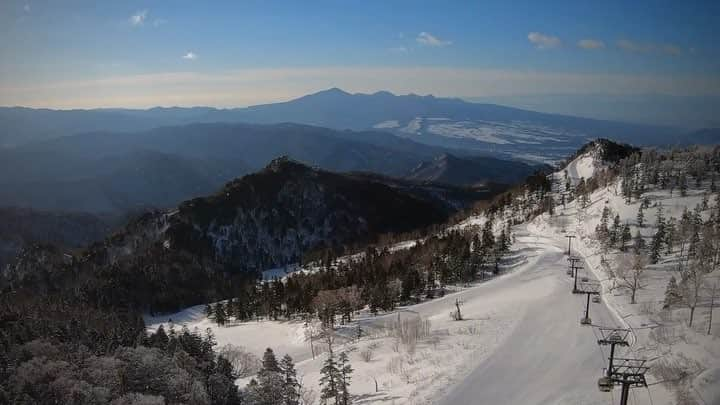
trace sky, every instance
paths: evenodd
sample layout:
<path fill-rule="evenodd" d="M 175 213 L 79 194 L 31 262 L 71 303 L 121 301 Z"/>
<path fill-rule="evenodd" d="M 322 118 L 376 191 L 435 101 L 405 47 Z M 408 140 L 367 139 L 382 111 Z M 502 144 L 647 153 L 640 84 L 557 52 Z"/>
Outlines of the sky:
<path fill-rule="evenodd" d="M 455 97 L 504 98 L 551 95 L 660 95 L 664 97 L 720 97 L 720 1 L 711 1 L 433 1 L 376 0 L 294 1 L 31 1 L 4 0 L 0 2 L 0 105 L 63 108 L 194 106 L 238 107 L 285 100 L 334 86 L 353 92 L 389 91 Z"/>

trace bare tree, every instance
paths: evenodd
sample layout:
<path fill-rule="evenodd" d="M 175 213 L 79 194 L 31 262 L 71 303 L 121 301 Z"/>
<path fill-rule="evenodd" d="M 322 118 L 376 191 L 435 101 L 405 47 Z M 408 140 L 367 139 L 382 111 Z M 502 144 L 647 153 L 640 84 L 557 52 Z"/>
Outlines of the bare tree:
<path fill-rule="evenodd" d="M 617 281 L 616 288 L 626 288 L 631 291 L 631 304 L 635 304 L 637 291 L 645 287 L 645 270 L 649 262 L 649 260 L 647 256 L 641 253 L 636 254 L 626 254 L 622 256 L 614 273 Z"/>
<path fill-rule="evenodd" d="M 701 298 L 701 294 L 709 268 L 708 261 L 701 257 L 697 257 L 688 263 L 681 272 L 681 279 L 679 287 L 682 297 L 682 302 L 690 309 L 690 314 L 688 326 L 692 328 L 695 310 Z"/>
<path fill-rule="evenodd" d="M 708 321 L 708 327 L 707 334 L 710 335 L 711 333 L 712 324 L 713 318 L 713 312 L 715 301 L 717 297 L 719 284 L 717 279 L 713 285 L 711 292 L 710 309 Z"/>
<path fill-rule="evenodd" d="M 229 361 L 233 369 L 235 375 L 241 378 L 256 374 L 261 369 L 261 361 L 257 356 L 249 352 L 243 347 L 230 344 L 227 344 L 219 349 L 218 354 L 222 356 Z"/>
<path fill-rule="evenodd" d="M 305 333 L 305 338 L 310 344 L 312 358 L 315 359 L 316 353 L 314 345 L 314 339 L 320 335 L 322 330 L 319 322 L 315 320 L 311 319 L 306 322 Z"/>

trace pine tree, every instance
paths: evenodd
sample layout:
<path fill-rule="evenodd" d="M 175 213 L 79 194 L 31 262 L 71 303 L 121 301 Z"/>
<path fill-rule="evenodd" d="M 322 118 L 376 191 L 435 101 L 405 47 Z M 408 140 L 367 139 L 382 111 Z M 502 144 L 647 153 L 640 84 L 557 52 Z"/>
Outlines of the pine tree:
<path fill-rule="evenodd" d="M 651 263 L 655 264 L 659 262 L 661 251 L 662 244 L 664 238 L 660 229 L 654 234 L 651 244 L 651 252 L 650 257 L 651 259 Z"/>
<path fill-rule="evenodd" d="M 627 244 L 632 238 L 630 228 L 628 224 L 624 224 L 621 234 L 621 250 L 625 252 Z"/>
<path fill-rule="evenodd" d="M 214 310 L 215 320 L 217 324 L 221 326 L 225 324 L 227 319 L 226 313 L 225 306 L 222 302 L 218 302 L 215 306 Z"/>
<path fill-rule="evenodd" d="M 351 375 L 353 371 L 348 358 L 346 352 L 341 352 L 338 357 L 339 373 L 339 381 L 338 388 L 339 394 L 338 399 L 336 402 L 342 405 L 349 405 L 350 403 L 349 387 L 351 380 Z"/>
<path fill-rule="evenodd" d="M 621 226 L 620 217 L 617 213 L 614 219 L 612 227 L 610 231 L 609 240 L 609 246 L 614 247 L 621 238 Z"/>
<path fill-rule="evenodd" d="M 271 348 L 267 348 L 263 355 L 262 366 L 263 371 L 272 372 L 280 372 L 281 370 L 279 366 L 275 355 Z"/>
<path fill-rule="evenodd" d="M 633 249 L 633 250 L 636 255 L 641 253 L 645 248 L 646 246 L 645 241 L 641 234 L 639 230 L 637 230 L 634 238 Z"/>
<path fill-rule="evenodd" d="M 258 380 L 255 396 L 258 405 L 274 405 L 282 403 L 282 399 L 284 380 L 276 358 L 272 349 L 267 348 L 263 356 L 262 367 L 257 376 Z"/>
<path fill-rule="evenodd" d="M 298 405 L 300 401 L 300 385 L 297 379 L 297 375 L 294 364 L 291 357 L 287 354 L 281 359 L 280 367 L 282 371 L 283 379 L 282 396 L 283 400 L 282 405 Z"/>
<path fill-rule="evenodd" d="M 662 307 L 666 309 L 675 304 L 679 302 L 681 298 L 678 287 L 677 282 L 674 276 L 671 276 L 666 289 L 664 303 Z"/>
<path fill-rule="evenodd" d="M 639 208 L 638 209 L 637 218 L 636 216 L 638 227 L 642 228 L 644 225 L 644 211 L 643 204 L 640 204 Z"/>
<path fill-rule="evenodd" d="M 338 381 L 339 371 L 332 351 L 330 351 L 321 370 L 320 387 L 321 385 L 321 394 L 320 399 L 326 404 L 328 400 L 333 399 L 337 402 L 339 392 L 338 389 Z"/>
<path fill-rule="evenodd" d="M 611 213 L 609 207 L 606 205 L 603 209 L 600 222 L 596 228 L 596 233 L 601 242 L 606 245 L 608 241 L 609 232 L 608 225 L 609 217 Z"/>

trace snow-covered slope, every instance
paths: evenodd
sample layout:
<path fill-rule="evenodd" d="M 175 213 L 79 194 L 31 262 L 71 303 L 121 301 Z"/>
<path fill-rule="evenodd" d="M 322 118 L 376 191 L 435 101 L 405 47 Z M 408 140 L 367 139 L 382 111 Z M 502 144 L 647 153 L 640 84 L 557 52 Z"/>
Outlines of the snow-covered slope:
<path fill-rule="evenodd" d="M 516 202 L 529 199 L 529 193 L 514 193 L 515 202 L 508 205 L 495 218 L 495 231 L 499 232 L 505 220 L 514 220 L 512 252 L 503 264 L 504 274 L 488 281 L 462 286 L 445 296 L 374 317 L 365 310 L 351 323 L 339 327 L 337 345 L 349 352 L 355 372 L 351 388 L 356 403 L 421 404 L 431 403 L 452 404 L 501 403 L 603 404 L 616 402 L 620 392 L 601 393 L 596 384 L 607 364 L 608 350 L 597 345 L 598 326 L 631 328 L 630 347 L 619 350 L 616 356 L 649 360 L 648 387 L 631 391 L 633 404 L 720 403 L 720 326 L 706 334 L 710 311 L 706 303 L 698 307 L 695 326 L 688 327 L 688 309 L 679 305 L 663 308 L 666 288 L 678 264 L 678 251 L 665 252 L 657 264 L 646 266 L 635 303 L 630 303 L 631 292 L 618 281 L 618 267 L 626 264 L 628 253 L 601 245 L 595 232 L 604 211 L 609 211 L 634 234 L 638 231 L 648 244 L 656 231 L 656 213 L 661 205 L 666 219 L 679 218 L 685 209 L 700 205 L 699 215 L 707 221 L 714 204 L 703 209 L 703 201 L 717 202 L 717 193 L 710 193 L 707 180 L 680 195 L 646 185 L 641 201 L 623 196 L 622 176 L 608 177 L 607 170 L 613 164 L 603 161 L 600 149 L 589 149 L 549 178 L 554 180 L 549 196 L 554 200 L 554 210 L 523 221 L 533 208 L 520 209 Z M 259 356 L 267 346 L 294 357 L 306 388 L 319 392 L 317 383 L 324 355 L 314 357 L 307 337 L 314 324 L 301 321 L 267 321 L 239 323 L 219 328 L 202 314 L 200 307 L 170 316 L 176 324 L 213 329 L 219 344 L 241 345 Z M 571 294 L 572 280 L 566 273 L 567 234 L 576 235 L 571 252 L 582 258 L 583 266 L 579 276 L 602 283 L 601 302 L 589 304 L 593 326 L 579 325 L 586 304 L 585 297 Z M 403 343 L 395 334 L 394 322 L 421 322 L 428 329 L 412 344 Z M 566 184 L 577 187 L 581 178 L 597 187 L 587 192 L 588 198 L 567 198 Z M 480 229 L 487 221 L 486 214 L 467 218 L 450 230 Z M 642 228 L 637 223 L 637 210 L 646 198 L 649 202 Z M 461 303 L 465 321 L 450 320 L 456 300 Z M 393 244 L 391 251 L 415 247 L 415 240 Z M 167 318 L 156 318 L 148 322 L 153 329 Z M 364 333 L 356 339 L 358 325 Z"/>

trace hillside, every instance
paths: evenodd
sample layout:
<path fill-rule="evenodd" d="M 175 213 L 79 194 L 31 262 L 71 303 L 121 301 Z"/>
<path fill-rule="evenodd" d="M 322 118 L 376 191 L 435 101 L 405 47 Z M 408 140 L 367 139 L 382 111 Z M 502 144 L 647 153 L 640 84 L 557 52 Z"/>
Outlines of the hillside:
<path fill-rule="evenodd" d="M 447 154 L 443 154 L 430 161 L 424 162 L 414 168 L 406 178 L 419 181 L 451 184 L 461 186 L 470 186 L 485 185 L 489 183 L 514 184 L 519 182 L 539 168 L 520 162 L 512 162 L 486 157 L 472 157 L 462 158 Z"/>
<path fill-rule="evenodd" d="M 268 126 L 234 124 L 197 124 L 179 127 L 166 127 L 138 133 L 91 133 L 54 139 L 0 151 L 0 205 L 29 207 L 45 210 L 70 210 L 116 214 L 145 207 L 171 207 L 186 199 L 210 193 L 232 179 L 258 169 L 276 156 L 287 155 L 306 163 L 337 171 L 372 171 L 388 175 L 403 176 L 420 162 L 445 151 L 383 134 L 341 132 L 320 128 L 289 124 Z"/>
<path fill-rule="evenodd" d="M 54 244 L 77 250 L 105 237 L 110 229 L 109 221 L 89 214 L 60 212 L 48 212 L 17 208 L 0 208 L 0 273 L 17 255 L 23 247 L 33 243 Z"/>
<path fill-rule="evenodd" d="M 344 249 L 348 244 L 372 242 L 380 234 L 406 232 L 445 221 L 455 210 L 453 199 L 436 194 L 390 186 L 364 175 L 343 175 L 312 168 L 285 158 L 278 158 L 263 170 L 230 182 L 214 195 L 186 201 L 175 210 L 149 212 L 133 220 L 123 229 L 79 254 L 73 261 L 59 267 L 42 265 L 38 260 L 60 254 L 24 254 L 9 275 L 21 279 L 35 269 L 47 275 L 47 285 L 73 283 L 64 279 L 70 274 L 84 274 L 98 283 L 92 291 L 93 300 L 110 303 L 128 303 L 150 309 L 166 309 L 199 302 L 209 297 L 227 293 L 223 277 L 254 279 L 263 270 L 300 261 L 304 253 L 319 249 Z M 75 269 L 68 274 L 61 269 L 67 266 Z M 63 263 L 68 261 L 59 257 L 54 263 Z"/>
<path fill-rule="evenodd" d="M 356 373 L 350 389 L 356 398 L 372 398 L 373 403 L 432 403 L 447 404 L 507 401 L 511 403 L 576 403 L 603 404 L 618 398 L 619 388 L 610 393 L 598 391 L 597 384 L 608 364 L 606 346 L 597 346 L 602 327 L 627 329 L 629 347 L 616 348 L 615 357 L 646 360 L 648 386 L 630 390 L 634 403 L 714 403 L 719 399 L 717 366 L 720 355 L 718 328 L 712 328 L 710 301 L 717 275 L 718 238 L 712 235 L 717 222 L 717 150 L 693 149 L 668 153 L 638 149 L 604 141 L 592 142 L 554 174 L 533 178 L 498 197 L 488 209 L 440 232 L 343 257 L 307 264 L 280 281 L 267 282 L 253 297 L 261 301 L 252 305 L 246 296 L 235 296 L 222 303 L 230 315 L 220 325 L 217 317 L 199 305 L 171 315 L 148 317 L 151 331 L 171 327 L 168 318 L 188 327 L 211 328 L 221 345 L 242 342 L 243 352 L 259 356 L 267 346 L 292 355 L 311 390 L 316 390 L 319 371 L 327 356 L 312 350 L 322 350 L 320 323 L 329 322 L 322 311 L 333 298 L 338 299 L 335 350 L 348 352 Z M 573 278 L 567 275 L 567 235 L 576 236 L 571 249 L 582 268 L 577 272 L 580 285 L 595 283 L 600 286 L 600 300 L 589 302 L 584 295 L 572 294 Z M 305 304 L 318 311 L 317 323 L 299 320 L 292 315 L 305 310 Z M 647 258 L 639 271 L 628 272 L 638 257 Z M 588 304 L 592 325 L 580 325 Z M 638 224 L 637 213 L 641 205 L 646 206 L 644 219 Z M 504 239 L 512 241 L 506 253 L 500 254 Z M 697 302 L 693 324 L 688 303 Z M 464 320 L 452 319 L 458 304 Z M 691 280 L 703 280 L 701 288 L 693 288 Z M 279 296 L 263 295 L 265 291 L 282 291 Z M 324 298 L 313 301 L 298 292 Z M 237 383 L 244 388 L 249 378 L 240 378 Z"/>

